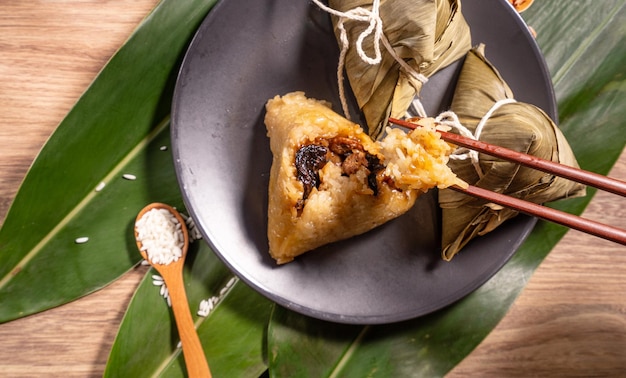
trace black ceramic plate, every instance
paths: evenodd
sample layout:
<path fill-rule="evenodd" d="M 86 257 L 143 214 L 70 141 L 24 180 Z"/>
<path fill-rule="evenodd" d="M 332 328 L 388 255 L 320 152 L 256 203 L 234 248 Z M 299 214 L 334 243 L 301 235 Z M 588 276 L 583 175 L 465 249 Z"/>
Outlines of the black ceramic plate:
<path fill-rule="evenodd" d="M 482 285 L 506 263 L 532 228 L 535 220 L 527 217 L 518 217 L 497 230 L 471 243 L 451 262 L 442 262 L 439 251 L 440 215 L 434 192 L 421 197 L 409 213 L 365 234 L 312 251 L 283 266 L 277 266 L 269 256 L 266 236 L 267 192 L 271 154 L 263 120 L 265 103 L 270 98 L 296 90 L 305 91 L 307 96 L 331 101 L 339 109 L 336 79 L 338 48 L 331 30 L 328 16 L 307 0 L 222 0 L 215 6 L 199 29 L 185 57 L 176 87 L 172 117 L 172 144 L 178 178 L 187 207 L 207 241 L 232 271 L 253 288 L 283 306 L 313 317 L 344 323 L 370 324 L 400 321 L 433 312 L 458 300 Z M 521 19 L 505 0 L 464 0 L 463 12 L 471 26 L 474 43 L 487 43 L 486 55 L 499 69 L 520 100 L 538 105 L 554 117 L 556 112 L 551 82 L 540 52 Z M 459 64 L 434 75 L 424 88 L 423 96 L 427 111 L 434 115 L 448 106 Z"/>

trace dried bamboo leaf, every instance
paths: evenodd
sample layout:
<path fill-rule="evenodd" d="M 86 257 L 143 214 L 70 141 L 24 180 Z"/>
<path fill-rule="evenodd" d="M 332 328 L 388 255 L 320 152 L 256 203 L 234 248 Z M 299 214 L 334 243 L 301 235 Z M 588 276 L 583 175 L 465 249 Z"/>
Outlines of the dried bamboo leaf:
<path fill-rule="evenodd" d="M 491 116 L 487 118 L 479 138 L 485 142 L 572 166 L 579 167 L 576 159 L 566 139 L 556 125 L 545 112 L 531 104 L 511 101 L 494 108 L 502 100 L 514 100 L 513 93 L 493 65 L 485 58 L 484 48 L 482 44 L 468 53 L 461 72 L 451 107 L 461 123 L 474 133 L 482 118 L 492 110 Z M 583 185 L 540 171 L 497 159 L 480 153 L 480 174 L 469 160 L 451 160 L 449 165 L 457 175 L 466 181 L 480 187 L 537 203 L 542 203 L 585 195 L 585 189 Z M 449 190 L 442 190 L 438 198 L 443 211 L 442 255 L 445 260 L 449 260 L 474 237 L 488 233 L 505 221 L 517 215 L 515 211 Z"/>
<path fill-rule="evenodd" d="M 441 0 L 433 1 L 423 0 L 389 1 L 381 0 L 379 10 L 383 25 L 384 36 L 389 42 L 398 58 L 402 59 L 415 72 L 427 77 L 462 57 L 471 47 L 471 36 L 469 28 L 461 12 L 461 0 Z M 392 55 L 381 47 L 381 62 L 373 66 L 360 57 L 353 43 L 370 24 L 346 20 L 345 25 L 351 45 L 346 54 L 345 68 L 352 90 L 363 113 L 371 136 L 376 139 L 387 125 L 387 117 L 402 117 L 416 95 L 420 93 L 423 82 L 401 66 Z M 331 0 L 329 3 L 332 8 L 345 12 L 359 7 L 371 9 L 372 2 L 360 0 Z M 368 56 L 374 56 L 373 41 L 364 44 L 364 49 Z M 337 26 L 339 18 L 333 17 L 335 32 L 340 44 L 340 32 Z"/>

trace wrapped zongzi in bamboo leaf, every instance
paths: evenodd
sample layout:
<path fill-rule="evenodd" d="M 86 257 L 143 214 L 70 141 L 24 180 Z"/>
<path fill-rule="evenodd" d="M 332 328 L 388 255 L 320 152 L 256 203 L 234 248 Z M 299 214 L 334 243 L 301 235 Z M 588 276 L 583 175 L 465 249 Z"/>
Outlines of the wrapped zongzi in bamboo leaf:
<path fill-rule="evenodd" d="M 451 105 L 451 111 L 457 116 L 460 123 L 482 141 L 571 166 L 578 167 L 575 157 L 566 139 L 556 125 L 545 112 L 533 105 L 515 101 L 511 90 L 495 68 L 485 57 L 483 44 L 468 53 L 462 68 Z M 580 184 L 546 173 L 482 154 L 477 154 L 477 168 L 472 159 L 450 160 L 449 165 L 460 178 L 473 185 L 536 203 L 542 203 L 585 195 L 585 187 Z M 442 211 L 442 258 L 449 260 L 474 237 L 490 232 L 506 220 L 517 215 L 515 211 L 450 190 L 440 190 L 439 201 Z"/>
<path fill-rule="evenodd" d="M 363 44 L 363 52 L 370 57 L 375 55 L 374 47 L 378 40 L 375 32 L 362 34 L 371 26 L 370 19 L 358 21 L 345 17 L 333 16 L 333 23 L 339 44 L 343 46 L 341 38 L 341 28 L 345 28 L 347 39 L 350 43 L 345 58 L 345 71 L 359 106 L 363 113 L 371 136 L 375 139 L 379 137 L 387 124 L 389 116 L 398 118 L 404 116 L 415 96 L 419 94 L 424 81 L 434 73 L 464 56 L 471 47 L 471 39 L 470 30 L 461 12 L 461 0 L 380 0 L 378 11 L 382 25 L 381 42 L 384 46 L 387 40 L 393 54 L 382 46 L 380 50 L 380 63 L 373 64 L 361 55 L 355 45 L 361 35 L 367 36 Z M 359 8 L 372 10 L 373 1 L 357 0 L 330 0 L 329 4 L 333 9 L 345 13 Z"/>

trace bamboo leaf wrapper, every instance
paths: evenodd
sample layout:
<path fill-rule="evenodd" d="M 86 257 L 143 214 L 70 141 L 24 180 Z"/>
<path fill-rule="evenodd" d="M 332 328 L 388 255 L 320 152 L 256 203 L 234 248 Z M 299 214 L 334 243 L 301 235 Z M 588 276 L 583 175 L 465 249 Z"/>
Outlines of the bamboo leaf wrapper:
<path fill-rule="evenodd" d="M 479 140 L 571 166 L 578 167 L 576 159 L 567 141 L 557 126 L 544 111 L 531 104 L 512 101 L 497 107 L 486 121 Z M 460 178 L 473 185 L 536 203 L 543 203 L 585 195 L 585 186 L 541 171 L 497 159 L 480 153 L 479 158 L 482 177 L 469 160 L 451 160 L 449 165 Z M 498 101 L 515 98 L 513 93 L 496 69 L 485 57 L 483 44 L 467 53 L 455 91 L 451 109 L 459 118 L 460 123 L 474 133 L 480 121 Z M 451 190 L 442 190 L 439 194 L 439 202 L 442 209 L 442 258 L 449 260 L 474 237 L 488 233 L 519 213 Z"/>
<path fill-rule="evenodd" d="M 382 49 L 381 63 L 372 65 L 360 58 L 354 43 L 367 27 L 368 23 L 347 20 L 344 25 L 347 31 L 350 44 L 345 61 L 345 70 L 353 92 L 363 113 L 371 136 L 375 139 L 379 137 L 387 124 L 388 117 L 403 117 L 415 96 L 419 95 L 423 82 L 413 74 L 416 73 L 428 77 L 460 58 L 471 48 L 471 37 L 470 30 L 461 12 L 461 0 L 406 0 L 402 1 L 380 0 L 379 13 L 383 23 L 383 33 L 398 58 L 403 60 L 411 68 L 410 72 L 403 68 L 389 52 Z M 371 10 L 372 2 L 360 0 L 332 0 L 328 2 L 332 8 L 344 12 L 361 7 Z M 368 56 L 373 56 L 373 34 L 365 40 L 364 49 Z M 340 18 L 332 17 L 336 36 L 341 47 L 340 32 L 337 25 Z"/>

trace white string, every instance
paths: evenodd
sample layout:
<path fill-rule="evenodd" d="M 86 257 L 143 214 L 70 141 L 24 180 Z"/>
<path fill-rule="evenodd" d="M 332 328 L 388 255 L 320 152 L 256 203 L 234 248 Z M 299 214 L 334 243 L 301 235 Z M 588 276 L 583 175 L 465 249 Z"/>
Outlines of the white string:
<path fill-rule="evenodd" d="M 346 21 L 350 20 L 362 22 L 367 22 L 369 25 L 358 37 L 355 44 L 357 53 L 362 60 L 370 65 L 376 65 L 380 63 L 382 59 L 380 47 L 381 41 L 394 60 L 400 64 L 402 70 L 414 78 L 424 83 L 428 80 L 426 76 L 416 71 L 398 56 L 383 32 L 383 23 L 379 14 L 380 0 L 373 0 L 371 11 L 361 7 L 357 7 L 345 12 L 338 11 L 325 5 L 319 0 L 312 0 L 319 8 L 328 13 L 338 17 L 337 27 L 340 32 L 341 49 L 339 58 L 337 74 L 340 100 L 345 117 L 350 119 L 350 115 L 345 95 L 344 76 L 345 59 L 349 48 L 349 44 L 348 35 L 344 25 Z M 364 40 L 374 32 L 373 41 L 374 57 L 369 57 L 363 48 Z"/>
<path fill-rule="evenodd" d="M 461 123 L 455 113 L 451 111 L 443 112 L 434 119 L 439 124 L 456 129 L 461 135 L 474 140 L 479 140 L 486 123 L 496 110 L 500 108 L 503 105 L 516 102 L 516 99 L 503 99 L 494 103 L 487 113 L 482 117 L 473 133 L 463 125 Z M 469 158 L 479 177 L 481 179 L 484 175 L 479 163 L 479 154 L 477 151 L 460 147 L 450 155 L 450 159 L 459 160 L 465 160 Z"/>
<path fill-rule="evenodd" d="M 382 38 L 383 44 L 387 50 L 394 59 L 400 66 L 402 71 L 424 84 L 428 81 L 429 78 L 417 71 L 412 67 L 403 59 L 398 56 L 388 40 L 383 33 Z"/>
<path fill-rule="evenodd" d="M 360 6 L 345 12 L 338 11 L 325 5 L 319 0 L 311 0 L 322 10 L 339 18 L 337 24 L 340 34 L 341 48 L 338 65 L 337 74 L 340 100 L 345 117 L 350 119 L 350 115 L 345 94 L 343 70 L 345 66 L 345 60 L 349 46 L 348 36 L 344 24 L 348 20 L 363 22 L 368 22 L 369 26 L 357 37 L 356 47 L 359 57 L 365 62 L 371 65 L 378 65 L 382 59 L 380 45 L 381 41 L 388 52 L 400 66 L 401 70 L 413 78 L 424 84 L 428 81 L 427 77 L 414 69 L 398 56 L 383 32 L 383 23 L 379 14 L 380 0 L 373 0 L 371 11 Z M 435 118 L 436 123 L 456 129 L 461 135 L 478 141 L 486 123 L 496 110 L 503 105 L 516 102 L 516 99 L 505 99 L 496 102 L 481 119 L 473 133 L 462 124 L 455 113 L 450 111 L 444 112 Z M 458 148 L 449 158 L 457 160 L 465 160 L 469 158 L 479 177 L 483 178 L 484 174 L 480 166 L 478 152 L 465 148 Z M 374 38 L 373 42 L 374 54 L 373 58 L 367 55 L 363 48 L 363 41 L 374 32 Z M 417 98 L 412 104 L 420 117 L 427 117 L 426 112 L 421 102 Z"/>

